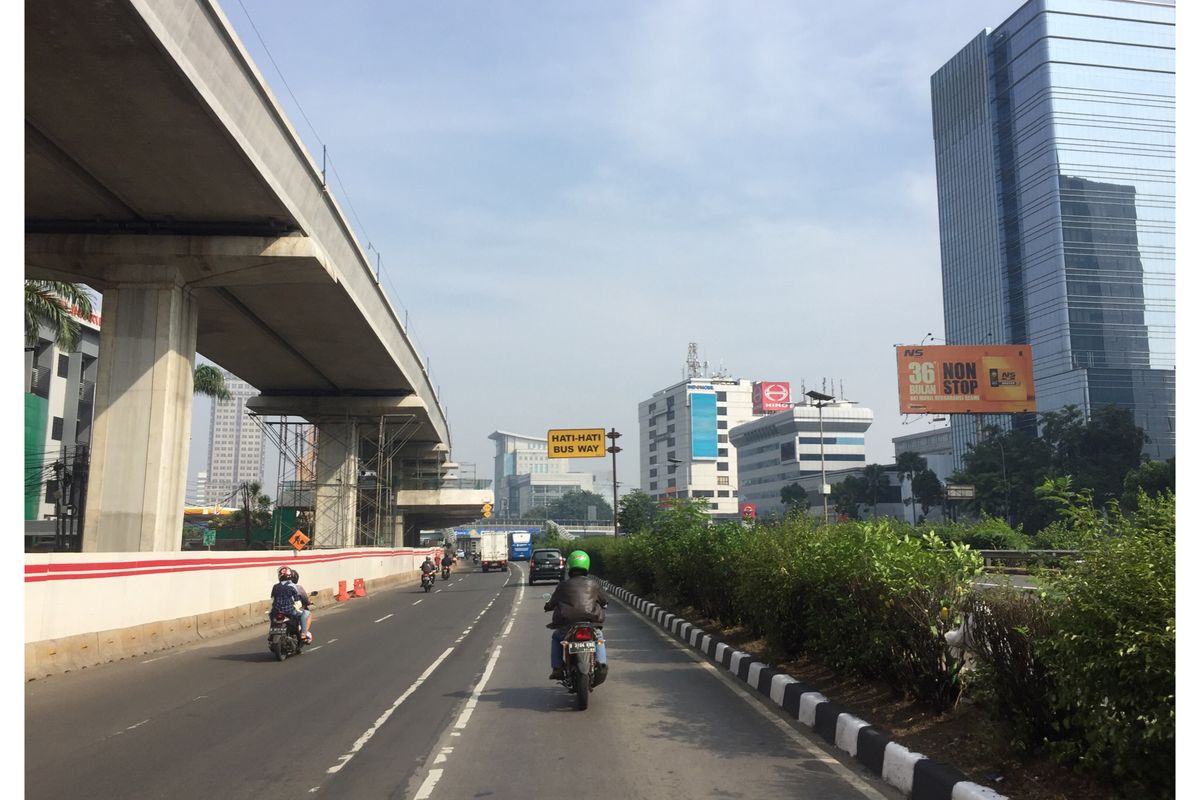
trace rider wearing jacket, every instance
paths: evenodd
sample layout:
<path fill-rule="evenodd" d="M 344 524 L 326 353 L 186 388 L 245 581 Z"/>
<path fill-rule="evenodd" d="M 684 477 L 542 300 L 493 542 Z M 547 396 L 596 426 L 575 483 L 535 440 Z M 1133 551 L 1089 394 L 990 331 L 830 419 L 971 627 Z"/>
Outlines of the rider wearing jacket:
<path fill-rule="evenodd" d="M 311 643 L 312 635 L 309 629 L 311 620 L 310 601 L 308 593 L 300 586 L 296 582 L 298 574 L 288 566 L 281 566 L 277 571 L 278 582 L 271 588 L 272 612 L 282 612 L 293 620 L 299 619 L 299 625 L 301 632 L 301 637 L 307 642 Z M 302 609 L 297 610 L 295 604 L 299 600 Z"/>
<path fill-rule="evenodd" d="M 590 622 L 595 625 L 597 670 L 596 685 L 604 681 L 607 674 L 606 650 L 602 630 L 608 598 L 599 579 L 589 575 L 590 567 L 590 558 L 586 552 L 578 550 L 570 553 L 568 557 L 568 578 L 559 583 L 550 599 L 544 606 L 544 611 L 554 611 L 551 623 L 546 626 L 555 630 L 552 636 L 550 680 L 560 680 L 563 676 L 562 641 L 568 626 L 580 622 Z"/>

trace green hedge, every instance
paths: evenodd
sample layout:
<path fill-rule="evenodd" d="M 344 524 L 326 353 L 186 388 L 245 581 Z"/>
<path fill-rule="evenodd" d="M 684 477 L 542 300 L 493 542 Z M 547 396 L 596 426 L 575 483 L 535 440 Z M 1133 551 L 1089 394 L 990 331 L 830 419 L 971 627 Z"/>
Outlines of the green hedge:
<path fill-rule="evenodd" d="M 1171 796 L 1174 770 L 1174 497 L 1145 498 L 1134 514 L 1124 517 L 1115 506 L 1099 513 L 1086 494 L 1074 494 L 1062 483 L 1043 487 L 1043 496 L 1060 504 L 1063 520 L 1055 525 L 1056 541 L 1080 542 L 1082 560 L 1043 575 L 1044 593 L 975 591 L 972 586 L 983 565 L 972 544 L 1029 546 L 1029 540 L 993 518 L 977 525 L 911 526 L 896 520 L 855 521 L 831 525 L 800 514 L 768 525 L 709 524 L 702 507 L 682 502 L 657 513 L 649 530 L 622 538 L 586 541 L 596 574 L 667 606 L 691 607 L 726 624 L 742 624 L 765 639 L 773 660 L 807 655 L 842 673 L 883 681 L 937 711 L 951 707 L 964 689 L 987 709 L 1011 723 L 1016 744 L 1024 750 L 1046 750 L 1148 796 Z M 943 636 L 960 625 L 969 614 L 973 669 L 967 675 Z"/>

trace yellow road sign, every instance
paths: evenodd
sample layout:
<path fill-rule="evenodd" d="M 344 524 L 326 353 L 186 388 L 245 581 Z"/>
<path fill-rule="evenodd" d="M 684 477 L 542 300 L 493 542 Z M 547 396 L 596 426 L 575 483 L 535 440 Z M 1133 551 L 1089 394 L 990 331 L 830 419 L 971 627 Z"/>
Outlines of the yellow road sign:
<path fill-rule="evenodd" d="M 606 452 L 605 443 L 605 432 L 603 428 L 592 428 L 588 429 L 552 429 L 548 431 L 548 438 L 547 454 L 549 458 L 589 458 L 604 457 Z"/>
<path fill-rule="evenodd" d="M 302 531 L 296 530 L 288 540 L 294 549 L 298 551 L 304 548 L 309 543 L 310 539 Z"/>

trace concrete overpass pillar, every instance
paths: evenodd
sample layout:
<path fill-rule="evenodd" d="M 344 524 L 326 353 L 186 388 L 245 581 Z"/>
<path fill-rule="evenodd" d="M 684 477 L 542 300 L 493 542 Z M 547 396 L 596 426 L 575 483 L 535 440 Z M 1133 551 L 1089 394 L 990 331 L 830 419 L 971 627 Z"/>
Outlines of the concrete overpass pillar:
<path fill-rule="evenodd" d="M 180 550 L 193 391 L 193 375 L 198 319 L 197 306 L 178 271 L 168 277 L 159 266 L 151 278 L 142 278 L 135 269 L 109 282 L 103 296 L 103 326 L 100 338 L 91 460 L 82 548 L 86 552 L 176 551 Z"/>
<path fill-rule="evenodd" d="M 314 544 L 321 547 L 353 547 L 356 541 L 358 463 L 358 422 L 344 418 L 314 420 L 317 432 L 314 503 Z"/>

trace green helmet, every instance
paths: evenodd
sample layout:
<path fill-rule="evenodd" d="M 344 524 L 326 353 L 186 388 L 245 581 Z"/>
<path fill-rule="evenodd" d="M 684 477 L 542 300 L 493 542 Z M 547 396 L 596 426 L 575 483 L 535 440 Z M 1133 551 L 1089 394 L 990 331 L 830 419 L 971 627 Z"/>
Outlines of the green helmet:
<path fill-rule="evenodd" d="M 586 572 L 590 572 L 590 559 L 587 553 L 581 550 L 576 550 L 569 554 L 567 560 L 568 572 L 573 569 L 581 569 Z"/>

